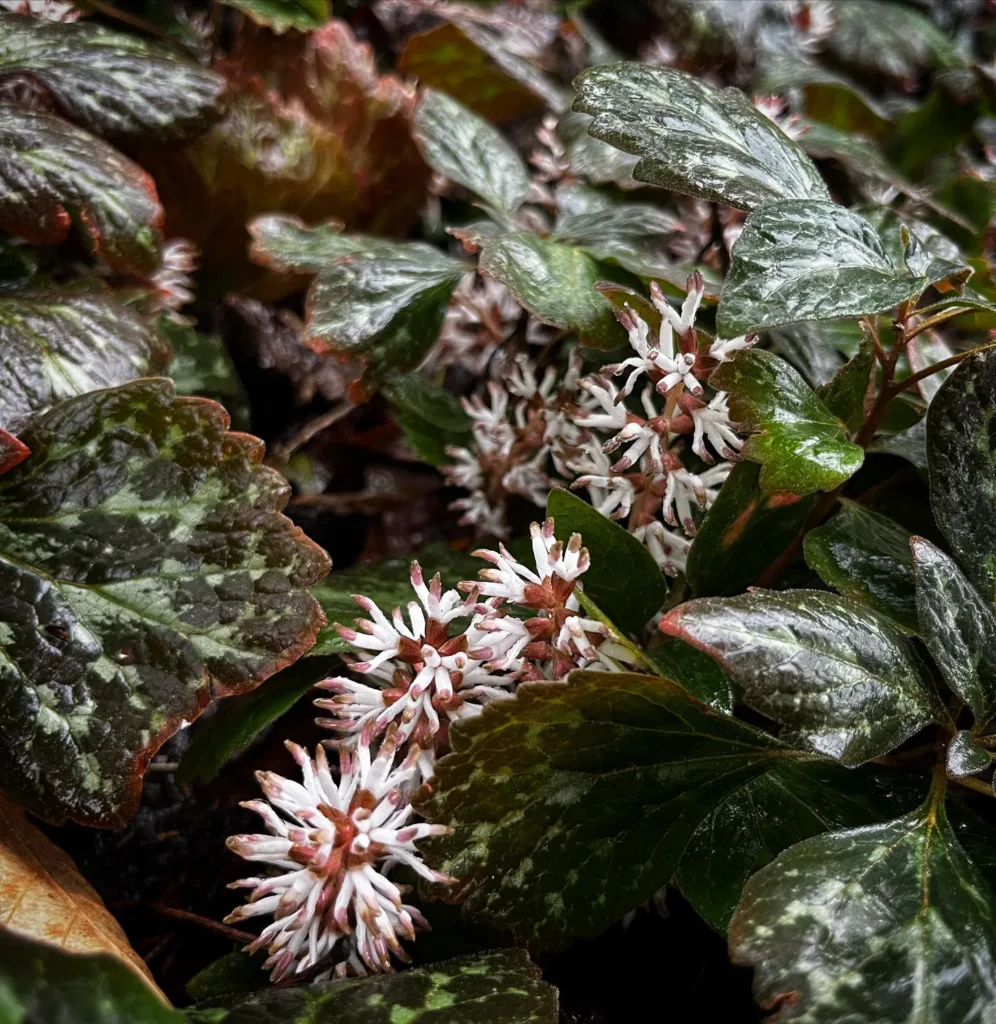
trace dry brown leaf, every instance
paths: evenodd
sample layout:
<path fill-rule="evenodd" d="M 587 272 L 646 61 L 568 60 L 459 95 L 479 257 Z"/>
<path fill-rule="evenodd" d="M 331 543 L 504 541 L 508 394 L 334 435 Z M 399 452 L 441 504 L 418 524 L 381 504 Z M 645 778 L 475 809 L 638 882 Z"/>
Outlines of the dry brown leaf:
<path fill-rule="evenodd" d="M 23 935 L 48 942 L 70 953 L 105 953 L 113 956 L 133 969 L 165 1003 L 167 999 L 155 984 L 145 964 L 131 947 L 121 927 L 106 908 L 97 892 L 83 879 L 71 858 L 28 821 L 23 811 L 0 795 L 0 925 Z"/>

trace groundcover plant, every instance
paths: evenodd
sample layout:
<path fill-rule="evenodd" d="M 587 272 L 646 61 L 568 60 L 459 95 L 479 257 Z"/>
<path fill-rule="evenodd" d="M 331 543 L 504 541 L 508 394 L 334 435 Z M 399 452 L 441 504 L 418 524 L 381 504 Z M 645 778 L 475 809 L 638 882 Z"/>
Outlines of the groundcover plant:
<path fill-rule="evenodd" d="M 996 298 L 996 10 L 990 0 L 701 0 L 457 3 L 440 0 L 0 0 L 0 1024 L 73 1022 L 542 1024 L 704 1019 L 979 1024 L 996 1019 Z"/>

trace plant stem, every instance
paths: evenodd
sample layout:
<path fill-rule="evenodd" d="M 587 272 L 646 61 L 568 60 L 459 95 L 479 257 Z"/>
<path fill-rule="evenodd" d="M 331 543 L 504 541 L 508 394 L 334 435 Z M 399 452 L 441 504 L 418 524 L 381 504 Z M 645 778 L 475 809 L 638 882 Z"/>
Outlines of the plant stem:
<path fill-rule="evenodd" d="M 970 777 L 960 777 L 949 780 L 954 784 L 959 785 L 992 798 L 996 798 L 996 793 L 993 788 L 992 784 Z"/>
<path fill-rule="evenodd" d="M 933 327 L 965 312 L 969 311 L 970 307 L 952 307 L 941 311 L 930 317 L 917 323 L 910 328 L 906 330 L 904 339 L 906 343 L 921 333 Z"/>
<path fill-rule="evenodd" d="M 902 380 L 893 384 L 891 388 L 890 400 L 917 383 L 921 380 L 951 366 L 955 365 L 970 357 L 996 348 L 996 341 L 952 356 L 933 364 Z"/>
<path fill-rule="evenodd" d="M 306 424 L 285 443 L 274 447 L 272 458 L 276 463 L 285 464 L 296 451 L 324 430 L 338 422 L 350 413 L 355 407 L 351 401 L 344 400 L 327 412 Z"/>

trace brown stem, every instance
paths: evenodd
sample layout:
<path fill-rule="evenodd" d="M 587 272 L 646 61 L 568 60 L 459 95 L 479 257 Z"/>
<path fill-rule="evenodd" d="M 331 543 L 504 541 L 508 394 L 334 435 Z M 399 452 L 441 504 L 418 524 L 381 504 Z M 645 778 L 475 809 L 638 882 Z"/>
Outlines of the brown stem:
<path fill-rule="evenodd" d="M 254 941 L 258 937 L 252 933 L 240 930 L 195 913 L 154 903 L 149 903 L 142 901 L 116 901 L 109 904 L 112 909 L 132 909 L 151 910 L 163 916 L 191 923 L 224 936 L 232 940 L 243 944 Z"/>
<path fill-rule="evenodd" d="M 954 355 L 929 366 L 918 372 L 892 385 L 890 399 L 895 397 L 921 380 L 949 367 L 957 364 L 974 355 L 996 348 L 996 341 L 988 344 Z"/>
<path fill-rule="evenodd" d="M 986 795 L 991 798 L 996 798 L 996 793 L 993 788 L 992 784 L 984 782 L 981 780 L 969 777 L 959 777 L 950 779 L 952 783 Z"/>
<path fill-rule="evenodd" d="M 965 312 L 969 311 L 970 307 L 951 307 L 937 313 L 933 316 L 919 322 L 914 325 L 905 332 L 905 341 L 907 342 L 921 333 L 933 327 Z"/>
<path fill-rule="evenodd" d="M 286 463 L 295 452 L 324 430 L 338 422 L 350 413 L 355 407 L 352 402 L 345 400 L 332 409 L 306 424 L 285 443 L 274 447 L 272 456 L 273 460 L 279 463 Z"/>

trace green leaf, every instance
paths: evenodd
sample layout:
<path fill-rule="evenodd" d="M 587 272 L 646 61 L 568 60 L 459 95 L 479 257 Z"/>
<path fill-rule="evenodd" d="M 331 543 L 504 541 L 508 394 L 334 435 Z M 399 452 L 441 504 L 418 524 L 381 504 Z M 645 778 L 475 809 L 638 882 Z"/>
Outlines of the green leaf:
<path fill-rule="evenodd" d="M 396 421 L 401 426 L 410 447 L 425 461 L 432 465 L 441 466 L 453 461 L 447 453 L 448 447 L 471 447 L 473 443 L 470 419 L 454 394 L 417 372 L 388 377 L 381 384 L 381 391 L 394 408 Z"/>
<path fill-rule="evenodd" d="M 921 537 L 913 537 L 911 543 L 916 583 L 916 605 L 919 615 L 920 633 L 950 688 L 961 697 L 972 711 L 978 729 L 982 729 L 996 714 L 996 615 L 951 557 Z"/>
<path fill-rule="evenodd" d="M 615 522 L 602 515 L 576 495 L 561 488 L 554 488 L 550 493 L 547 504 L 547 515 L 554 518 L 557 538 L 566 542 L 572 533 L 580 533 L 591 557 L 591 565 L 581 581 L 584 591 L 622 631 L 640 635 L 650 618 L 658 612 L 666 599 L 668 591 L 667 581 L 653 557 L 642 543 Z"/>
<path fill-rule="evenodd" d="M 394 243 L 392 255 L 344 257 L 328 266 L 318 275 L 307 296 L 307 340 L 343 356 L 363 356 L 374 374 L 411 370 L 418 366 L 439 336 L 449 298 L 467 268 L 466 264 L 448 257 L 425 243 Z"/>
<path fill-rule="evenodd" d="M 789 545 L 807 518 L 815 500 L 813 496 L 803 497 L 790 493 L 769 494 L 760 488 L 761 467 L 755 463 L 743 462 L 736 465 L 700 524 L 687 559 L 686 577 L 696 597 L 741 593 Z"/>
<path fill-rule="evenodd" d="M 234 7 L 250 17 L 256 23 L 266 26 L 279 35 L 291 29 L 305 32 L 319 28 L 328 20 L 330 15 L 327 0 L 221 0 L 228 6 Z"/>
<path fill-rule="evenodd" d="M 638 161 L 636 157 L 589 135 L 588 128 L 592 120 L 588 115 L 568 110 L 562 117 L 557 127 L 557 133 L 566 146 L 565 156 L 570 172 L 576 177 L 593 185 L 615 184 L 630 188 L 635 186 L 632 171 Z"/>
<path fill-rule="evenodd" d="M 976 745 L 975 738 L 970 730 L 961 730 L 953 737 L 948 746 L 946 757 L 946 770 L 949 777 L 954 778 L 960 778 L 979 773 L 988 768 L 991 762 L 991 754 L 983 748 Z"/>
<path fill-rule="evenodd" d="M 909 532 L 893 520 L 845 499 L 840 499 L 840 510 L 824 525 L 809 532 L 803 542 L 806 561 L 827 585 L 858 602 L 869 606 L 885 616 L 906 633 L 917 634 L 919 629 Z"/>
<path fill-rule="evenodd" d="M 229 1009 L 205 1009 L 189 1011 L 187 1019 L 196 1024 L 328 1024 L 500 1024 L 558 1024 L 558 991 L 540 978 L 540 973 L 522 949 L 507 949 L 458 958 L 399 973 L 285 988 L 268 988 L 249 996 Z"/>
<path fill-rule="evenodd" d="M 755 999 L 764 1006 L 790 1007 L 794 1019 L 810 1021 L 847 1021 L 851 1024 L 891 1024 L 984 1021 L 996 998 L 996 925 L 990 888 L 956 838 L 942 805 L 932 807 L 886 823 L 809 839 L 789 849 L 750 879 L 729 929 L 732 957 L 755 968 Z"/>
<path fill-rule="evenodd" d="M 863 449 L 849 441 L 844 424 L 829 411 L 817 395 L 787 362 L 764 350 L 754 349 L 738 353 L 731 362 L 721 365 L 709 379 L 712 387 L 729 392 L 729 406 L 732 420 L 755 432 L 748 439 L 741 452 L 742 457 L 761 464 L 760 486 L 766 493 L 786 491 L 802 496 L 818 490 L 831 491 L 851 477 L 863 463 Z"/>
<path fill-rule="evenodd" d="M 489 704 L 480 716 L 458 723 L 452 730 L 453 752 L 438 763 L 432 794 L 421 801 L 420 814 L 453 827 L 452 834 L 427 842 L 433 863 L 460 879 L 441 894 L 448 900 L 463 902 L 466 914 L 509 929 L 522 939 L 543 948 L 563 948 L 574 938 L 594 935 L 663 886 L 673 873 L 689 838 L 703 818 L 729 794 L 787 757 L 797 756 L 772 737 L 696 702 L 677 683 L 651 676 L 623 673 L 573 672 L 566 682 L 521 683 L 513 700 Z"/>
<path fill-rule="evenodd" d="M 56 105 L 68 118 L 99 134 L 131 139 L 151 137 L 159 141 L 183 142 L 204 130 L 221 113 L 220 104 L 227 87 L 224 78 L 193 60 L 181 50 L 136 36 L 113 31 L 89 21 L 58 23 L 22 15 L 2 13 L 0 17 L 0 75 L 27 74 L 43 82 L 54 98 Z"/>
<path fill-rule="evenodd" d="M 595 116 L 588 130 L 592 135 L 640 158 L 633 172 L 635 179 L 746 210 L 780 198 L 829 200 L 829 194 L 815 166 L 803 151 L 737 89 L 718 90 L 704 81 L 675 69 L 626 62 L 587 69 L 574 81 L 578 94 L 573 109 Z"/>
<path fill-rule="evenodd" d="M 67 239 L 71 226 L 78 226 L 95 254 L 119 271 L 146 273 L 159 267 L 159 230 L 164 216 L 152 179 L 143 169 L 97 138 L 52 114 L 0 103 L 0 227 L 35 245 L 58 245 Z"/>
<path fill-rule="evenodd" d="M 927 449 L 927 420 L 925 416 L 908 429 L 886 437 L 880 437 L 867 450 L 872 452 L 895 455 L 906 460 L 919 470 L 926 472 L 928 468 Z"/>
<path fill-rule="evenodd" d="M 245 391 L 234 364 L 221 338 L 216 335 L 205 335 L 184 324 L 177 324 L 166 316 L 159 320 L 159 328 L 169 341 L 174 353 L 166 373 L 174 382 L 178 394 L 185 396 L 203 396 L 219 402 L 226 408 L 236 428 L 245 429 L 250 425 L 250 407 Z"/>
<path fill-rule="evenodd" d="M 870 338 L 863 336 L 857 353 L 835 375 L 828 383 L 818 389 L 818 394 L 828 411 L 844 423 L 850 435 L 856 434 L 864 420 L 865 402 L 877 363 L 874 346 Z"/>
<path fill-rule="evenodd" d="M 557 217 L 552 236 L 556 240 L 586 246 L 631 242 L 638 243 L 659 242 L 661 236 L 681 230 L 681 224 L 673 214 L 658 206 L 648 203 L 622 202 L 611 197 L 605 191 L 575 183 L 558 185 L 556 192 Z"/>
<path fill-rule="evenodd" d="M 17 433 L 35 413 L 42 412 L 64 399 L 162 371 L 170 357 L 169 345 L 135 311 L 106 293 L 42 289 L 0 294 L 0 378 L 4 383 L 0 391 L 0 426 Z"/>
<path fill-rule="evenodd" d="M 641 652 L 658 674 L 679 684 L 695 698 L 713 709 L 729 715 L 733 715 L 734 705 L 730 679 L 714 660 L 692 646 L 676 638 L 662 637 L 662 642 Z"/>
<path fill-rule="evenodd" d="M 988 352 L 963 361 L 941 387 L 931 403 L 927 415 L 927 453 L 932 507 L 937 524 L 964 570 L 989 603 L 996 601 L 996 517 L 992 514 L 996 501 L 996 455 L 991 442 L 996 414 L 996 353 Z"/>
<path fill-rule="evenodd" d="M 340 663 L 334 657 L 309 657 L 304 658 L 273 676 L 251 692 L 230 698 L 219 705 L 211 717 L 198 723 L 194 728 L 192 741 L 184 753 L 176 778 L 179 783 L 208 783 L 218 775 L 228 762 L 247 749 L 260 732 L 287 712 L 322 679 L 333 673 Z"/>
<path fill-rule="evenodd" d="M 843 597 L 819 591 L 804 590 L 777 592 L 758 590 L 738 598 L 699 598 L 670 611 L 661 624 L 662 632 L 688 641 L 718 660 L 736 684 L 742 687 L 747 704 L 785 726 L 781 736 L 788 742 L 804 745 L 851 768 L 893 749 L 942 713 L 924 666 L 902 634 L 885 618 Z"/>
<path fill-rule="evenodd" d="M 824 320 L 885 312 L 922 291 L 929 285 L 963 270 L 948 262 L 930 258 L 912 234 L 905 262 L 895 263 L 872 225 L 860 214 L 824 200 L 789 200 L 769 203 L 751 213 L 732 251 L 732 262 L 718 310 L 717 329 L 724 338 L 799 321 Z"/>
<path fill-rule="evenodd" d="M 105 825 L 125 823 L 138 806 L 143 768 L 162 742 L 201 712 L 213 697 L 249 690 L 310 648 L 324 619 L 308 589 L 327 569 L 326 555 L 280 513 L 289 491 L 281 476 L 261 465 L 262 443 L 247 435 L 227 433 L 228 419 L 221 407 L 204 399 L 176 398 L 171 381 L 149 379 L 67 400 L 34 421 L 22 436 L 32 456 L 0 478 L 0 693 L 5 711 L 0 726 L 0 777 L 10 793 L 44 816 Z"/>
<path fill-rule="evenodd" d="M 388 241 L 342 234 L 342 222 L 331 220 L 307 226 L 299 217 L 283 214 L 265 214 L 250 221 L 247 227 L 252 240 L 249 255 L 254 262 L 277 272 L 295 272 L 303 274 L 316 274 L 332 262 L 346 256 L 374 256 L 392 252 L 396 244 Z"/>
<path fill-rule="evenodd" d="M 791 325 L 771 330 L 768 334 L 773 350 L 784 357 L 795 367 L 811 386 L 816 387 L 830 383 L 845 363 L 844 353 L 852 354 L 852 337 L 856 342 L 854 349 L 860 345 L 860 326 L 855 320 L 823 323 L 810 322 Z"/>
<path fill-rule="evenodd" d="M 183 1024 L 185 1017 L 167 1005 L 122 962 L 108 955 L 85 955 L 68 953 L 46 942 L 34 941 L 0 927 L 0 1020 L 5 1024 L 53 1024 L 57 1022 L 93 1021 L 103 1024 Z"/>
<path fill-rule="evenodd" d="M 625 332 L 615 318 L 610 304 L 595 288 L 595 284 L 606 279 L 630 284 L 634 279 L 611 265 L 596 261 L 582 249 L 540 237 L 534 233 L 522 231 L 482 239 L 478 271 L 504 283 L 523 307 L 544 323 L 578 334 L 586 345 L 603 349 L 612 349 L 625 343 Z"/>
<path fill-rule="evenodd" d="M 791 845 L 828 831 L 874 824 L 910 806 L 910 801 L 894 791 L 885 780 L 867 772 L 858 772 L 825 762 L 796 762 L 787 760 L 735 792 L 700 824 L 685 850 L 678 872 L 678 886 L 707 922 L 724 936 L 748 878 Z"/>
<path fill-rule="evenodd" d="M 409 555 L 392 557 L 361 563 L 344 570 L 334 570 L 311 590 L 326 615 L 329 625 L 320 631 L 310 655 L 334 654 L 352 649 L 334 630 L 334 624 L 351 625 L 355 618 L 364 614 L 352 598 L 353 594 L 364 595 L 373 600 L 388 614 L 396 607 L 402 607 L 414 599 L 410 579 L 411 562 L 418 560 L 428 578 L 439 571 L 444 589 L 451 589 L 463 580 L 474 580 L 487 563 L 464 552 L 456 551 L 441 543 L 435 543 Z"/>
<path fill-rule="evenodd" d="M 530 179 L 526 166 L 516 151 L 494 127 L 456 100 L 443 93 L 427 88 L 415 113 L 413 131 L 425 160 L 434 170 L 467 188 L 501 219 L 511 224 L 518 209 L 524 201 L 530 188 Z"/>

